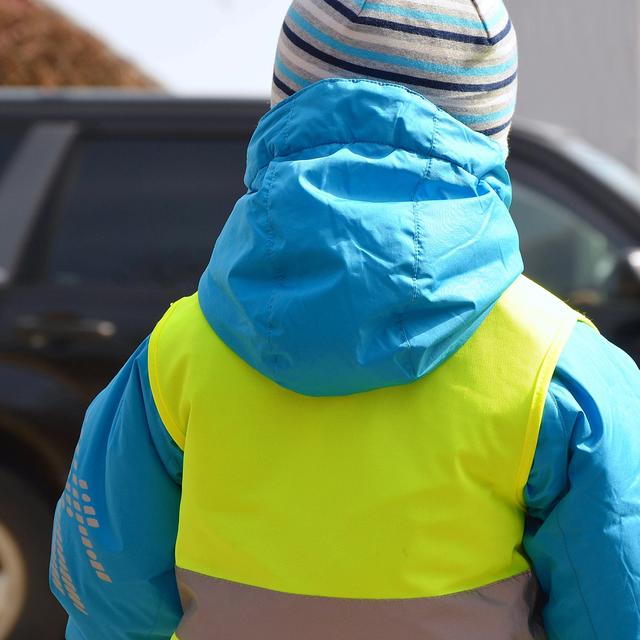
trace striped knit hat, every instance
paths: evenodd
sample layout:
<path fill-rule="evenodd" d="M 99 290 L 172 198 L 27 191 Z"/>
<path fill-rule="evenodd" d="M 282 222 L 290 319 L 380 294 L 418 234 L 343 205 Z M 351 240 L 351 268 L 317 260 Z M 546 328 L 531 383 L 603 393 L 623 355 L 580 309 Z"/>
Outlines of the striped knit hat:
<path fill-rule="evenodd" d="M 420 93 L 467 126 L 496 140 L 507 153 L 507 139 L 515 107 L 517 84 L 517 48 L 516 35 L 503 0 L 293 0 L 283 25 L 276 56 L 272 93 L 272 106 L 307 85 L 325 78 L 371 78 L 403 84 Z"/>

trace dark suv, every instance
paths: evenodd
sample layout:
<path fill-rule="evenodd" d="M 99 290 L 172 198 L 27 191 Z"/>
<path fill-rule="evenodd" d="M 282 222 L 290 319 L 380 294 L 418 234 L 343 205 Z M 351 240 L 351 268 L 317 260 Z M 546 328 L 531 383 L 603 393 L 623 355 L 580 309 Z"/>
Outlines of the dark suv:
<path fill-rule="evenodd" d="M 63 635 L 63 614 L 48 592 L 47 573 L 52 510 L 66 479 L 68 465 L 86 406 L 149 332 L 172 300 L 193 292 L 212 246 L 237 198 L 242 192 L 246 145 L 260 115 L 268 108 L 264 102 L 196 100 L 139 95 L 17 92 L 0 95 L 0 443 L 0 640 L 57 639 Z M 640 358 L 640 226 L 640 193 L 633 175 L 564 133 L 523 126 L 514 130 L 510 163 L 515 193 L 513 213 L 519 227 L 529 275 L 586 311 L 607 335 Z"/>

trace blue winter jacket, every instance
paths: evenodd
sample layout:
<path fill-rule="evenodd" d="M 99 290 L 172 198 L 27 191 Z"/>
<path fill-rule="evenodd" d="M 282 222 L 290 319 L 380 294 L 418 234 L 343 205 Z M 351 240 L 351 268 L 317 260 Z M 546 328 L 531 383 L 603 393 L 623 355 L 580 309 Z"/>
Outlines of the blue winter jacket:
<path fill-rule="evenodd" d="M 399 86 L 369 81 L 329 80 L 312 85 L 274 108 L 261 120 L 249 148 L 245 195 L 234 210 L 200 282 L 199 293 L 204 314 L 225 342 L 255 368 L 284 386 L 310 395 L 334 395 L 411 382 L 434 369 L 465 343 L 522 269 L 517 234 L 509 214 L 511 187 L 499 146 L 445 114 L 426 99 Z M 630 358 L 585 324 L 576 327 L 561 356 L 548 393 L 535 460 L 525 492 L 529 515 L 524 545 L 546 596 L 543 614 L 549 638 L 560 640 L 640 640 L 640 373 Z M 146 340 L 87 412 L 68 487 L 74 498 L 62 497 L 55 515 L 52 589 L 69 613 L 68 640 L 169 639 L 182 613 L 173 572 L 181 488 L 182 454 L 163 426 L 149 386 Z M 278 204 L 267 219 L 252 216 L 252 195 L 278 189 Z M 90 547 L 71 517 L 76 496 L 80 507 L 88 503 L 93 526 Z M 76 596 L 72 599 L 59 580 L 60 553 Z M 277 163 L 294 152 L 306 166 L 303 174 L 295 162 Z M 405 313 L 407 334 L 398 330 L 397 314 Z"/>

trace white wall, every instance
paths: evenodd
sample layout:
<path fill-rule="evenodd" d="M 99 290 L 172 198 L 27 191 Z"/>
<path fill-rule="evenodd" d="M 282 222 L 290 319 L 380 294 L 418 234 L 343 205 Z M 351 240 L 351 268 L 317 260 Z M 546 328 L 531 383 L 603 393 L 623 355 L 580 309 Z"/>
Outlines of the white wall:
<path fill-rule="evenodd" d="M 520 80 L 518 113 L 522 116 L 559 123 L 577 132 L 589 141 L 614 155 L 636 169 L 640 169 L 640 0 L 505 0 L 518 33 L 520 48 Z"/>
<path fill-rule="evenodd" d="M 281 24 L 291 0 L 149 0 L 45 0 L 50 4 L 106 40 L 119 52 L 138 64 L 171 91 L 184 94 L 228 96 L 256 96 L 265 97 L 270 94 L 274 54 Z"/>

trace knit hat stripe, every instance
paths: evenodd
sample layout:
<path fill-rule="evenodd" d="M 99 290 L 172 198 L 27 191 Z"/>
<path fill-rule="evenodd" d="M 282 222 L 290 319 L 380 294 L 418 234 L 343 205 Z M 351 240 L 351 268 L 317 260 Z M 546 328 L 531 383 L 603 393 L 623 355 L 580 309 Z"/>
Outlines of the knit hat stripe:
<path fill-rule="evenodd" d="M 442 23 L 455 24 L 459 21 L 463 22 L 480 23 L 484 28 L 483 33 L 491 35 L 495 35 L 503 29 L 508 19 L 508 13 L 503 3 L 499 0 L 484 0 L 477 2 L 466 0 L 459 2 L 455 0 L 386 0 L 382 2 L 378 0 L 368 0 L 361 9 L 368 12 L 374 10 L 395 15 L 415 18 L 419 22 L 424 22 L 430 20 L 428 13 L 438 16 L 435 20 Z"/>
<path fill-rule="evenodd" d="M 329 77 L 370 78 L 402 84 L 424 95 L 470 128 L 492 137 L 506 148 L 506 141 L 515 106 L 517 86 L 517 43 L 515 33 L 502 0 L 300 0 L 294 0 L 283 24 L 275 63 L 272 100 L 274 104 L 310 84 Z"/>
<path fill-rule="evenodd" d="M 310 83 L 302 74 L 309 71 L 303 68 L 309 65 L 304 65 L 304 61 L 295 60 L 295 56 L 291 56 L 282 49 L 276 57 L 275 68 L 275 72 L 285 83 L 288 82 L 294 86 L 302 89 Z M 302 63 L 299 67 L 297 63 Z"/>
<path fill-rule="evenodd" d="M 274 82 L 279 83 L 283 98 L 308 85 L 310 81 L 305 78 L 303 74 L 311 74 L 313 78 L 323 74 L 321 70 L 297 56 L 287 45 L 281 47 L 276 60 Z M 482 125 L 488 127 L 493 124 L 498 126 L 506 118 L 508 123 L 515 108 L 515 100 L 503 107 L 504 97 L 495 97 L 480 104 L 485 108 L 480 115 L 474 103 L 467 106 L 456 104 L 455 117 L 474 129 L 474 125 Z M 361 77 L 358 73 L 349 77 Z M 454 92 L 454 101 L 458 94 Z M 495 106 L 493 111 L 488 107 Z M 296 87 L 295 91 L 292 87 Z"/>
<path fill-rule="evenodd" d="M 323 0 L 328 6 L 341 13 L 354 24 L 392 30 L 404 33 L 458 42 L 488 46 L 493 46 L 507 36 L 512 27 L 509 21 L 502 31 L 490 37 L 484 29 L 478 31 L 473 35 L 459 31 L 454 31 L 449 28 L 440 29 L 433 26 L 425 26 L 416 20 L 407 20 L 402 21 L 378 18 L 363 12 L 359 14 L 353 11 L 340 0 Z"/>
<path fill-rule="evenodd" d="M 324 0 L 310 0 L 297 6 L 297 11 L 321 30 L 326 30 L 335 38 L 353 46 L 365 48 L 378 52 L 401 56 L 417 60 L 424 61 L 425 44 L 423 38 L 403 37 L 390 37 L 386 30 L 356 27 L 339 13 L 327 10 Z M 435 47 L 430 51 L 429 60 L 432 64 L 454 65 L 460 68 L 468 67 L 484 69 L 517 64 L 517 53 L 509 39 L 505 39 L 493 48 L 493 54 L 487 58 L 485 47 L 477 47 L 477 57 L 473 65 L 469 65 L 470 46 L 453 43 L 446 47 Z"/>
<path fill-rule="evenodd" d="M 341 26 L 330 20 L 323 20 L 327 16 L 317 15 L 310 4 L 306 9 L 301 7 L 300 12 L 291 7 L 287 17 L 289 26 L 304 39 L 306 32 L 311 38 L 312 43 L 317 46 L 328 45 L 336 54 L 356 63 L 363 59 L 381 63 L 382 67 L 391 70 L 397 67 L 405 67 L 408 73 L 415 70 L 454 77 L 480 78 L 484 81 L 497 81 L 507 72 L 515 73 L 518 57 L 512 54 L 510 60 L 496 65 L 486 66 L 471 66 L 462 64 L 446 64 L 425 60 L 416 56 L 408 56 L 400 49 L 392 49 L 372 43 L 367 43 L 366 48 L 354 45 L 357 41 L 351 39 Z M 316 27 L 311 21 L 316 21 Z"/>
<path fill-rule="evenodd" d="M 339 57 L 332 52 L 319 48 L 312 43 L 313 39 L 308 33 L 301 34 L 285 20 L 283 27 L 283 32 L 286 38 L 293 44 L 305 53 L 339 69 L 350 71 L 361 76 L 379 79 L 429 89 L 463 92 L 495 91 L 507 87 L 515 82 L 516 76 L 514 71 L 511 76 L 483 83 L 458 82 L 459 78 L 453 77 L 446 79 L 436 79 L 411 73 L 406 73 L 402 70 L 381 64 L 375 67 L 367 64 L 367 60 L 354 61 L 350 56 L 344 54 Z"/>
<path fill-rule="evenodd" d="M 497 11 L 495 15 L 488 20 L 483 21 L 476 13 L 475 20 L 470 13 L 463 17 L 451 13 L 445 14 L 432 12 L 405 6 L 397 6 L 389 2 L 384 3 L 376 2 L 368 2 L 365 8 L 373 13 L 385 16 L 408 18 L 465 29 L 480 35 L 487 31 L 494 30 L 499 25 L 498 33 L 504 29 L 508 22 L 508 14 L 503 10 Z"/>
<path fill-rule="evenodd" d="M 384 4 L 403 7 L 417 11 L 428 11 L 452 15 L 457 15 L 476 18 L 478 17 L 478 10 L 472 0 L 385 0 Z M 360 11 L 371 4 L 375 0 L 367 0 L 367 2 L 362 2 L 357 3 Z M 345 3 L 349 0 L 342 0 Z"/>
<path fill-rule="evenodd" d="M 296 92 L 282 81 L 275 73 L 273 77 L 272 96 L 272 103 L 276 104 L 295 94 Z"/>

